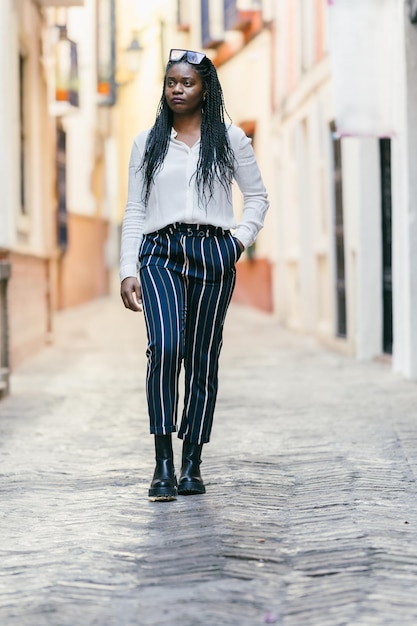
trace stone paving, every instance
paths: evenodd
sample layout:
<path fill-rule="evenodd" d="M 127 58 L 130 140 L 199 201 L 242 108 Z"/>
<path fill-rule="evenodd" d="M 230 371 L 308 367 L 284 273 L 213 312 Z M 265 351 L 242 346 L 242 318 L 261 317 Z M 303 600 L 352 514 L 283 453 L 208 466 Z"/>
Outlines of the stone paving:
<path fill-rule="evenodd" d="M 153 470 L 153 441 L 149 435 L 144 394 L 145 340 L 142 316 L 125 310 L 116 298 L 105 298 L 58 315 L 55 343 L 13 373 L 12 395 L 0 403 L 0 473 L 1 477 L 0 536 L 0 626 L 255 626 L 267 623 L 285 626 L 416 626 L 417 620 L 417 385 L 399 378 L 384 362 L 359 363 L 345 356 L 322 349 L 313 340 L 286 332 L 269 316 L 234 304 L 228 317 L 221 363 L 221 381 L 212 442 L 205 447 L 202 468 L 208 493 L 167 503 L 149 503 L 146 493 Z M 174 440 L 176 456 L 180 457 L 180 441 Z"/>

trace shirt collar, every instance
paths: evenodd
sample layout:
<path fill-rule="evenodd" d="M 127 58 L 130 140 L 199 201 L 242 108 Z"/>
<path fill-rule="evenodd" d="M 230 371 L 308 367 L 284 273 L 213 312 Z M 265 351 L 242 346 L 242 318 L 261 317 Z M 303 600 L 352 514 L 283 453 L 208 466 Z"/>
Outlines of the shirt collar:
<path fill-rule="evenodd" d="M 176 139 L 176 138 L 178 134 L 176 130 L 175 130 L 172 126 L 170 135 L 171 139 Z M 200 145 L 201 139 L 199 139 L 194 145 L 191 149 L 196 149 L 196 147 Z"/>

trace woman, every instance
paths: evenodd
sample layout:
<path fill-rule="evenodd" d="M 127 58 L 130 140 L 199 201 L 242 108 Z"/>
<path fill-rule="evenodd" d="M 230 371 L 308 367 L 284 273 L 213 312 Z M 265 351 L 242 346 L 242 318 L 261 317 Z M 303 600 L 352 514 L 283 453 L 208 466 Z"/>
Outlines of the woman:
<path fill-rule="evenodd" d="M 184 50 L 171 50 L 165 74 L 163 92 L 153 127 L 135 137 L 130 158 L 128 197 L 123 223 L 120 266 L 121 294 L 125 307 L 133 311 L 144 311 L 148 338 L 147 397 L 151 434 L 155 435 L 156 467 L 149 491 L 150 500 L 174 500 L 176 496 L 206 493 L 200 470 L 202 445 L 210 439 L 218 382 L 218 363 L 225 317 L 235 284 L 235 265 L 244 249 L 253 243 L 263 224 L 268 204 L 267 196 L 250 142 L 241 129 L 225 123 L 223 94 L 214 65 L 203 53 Z M 175 475 L 171 434 L 177 430 L 178 382 L 182 362 L 185 370 L 185 388 L 184 405 L 178 436 L 183 442 L 181 474 L 178 483 Z M 235 178 L 244 196 L 243 217 L 237 226 L 233 212 L 231 187 Z"/>

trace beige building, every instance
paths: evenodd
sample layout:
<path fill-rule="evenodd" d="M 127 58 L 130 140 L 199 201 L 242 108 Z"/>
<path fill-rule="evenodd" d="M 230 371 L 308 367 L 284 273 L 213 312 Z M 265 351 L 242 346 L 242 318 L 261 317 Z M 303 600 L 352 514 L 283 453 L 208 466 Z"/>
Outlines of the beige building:
<path fill-rule="evenodd" d="M 4 94 L 0 106 L 0 142 L 3 147 L 0 158 L 0 186 L 4 195 L 0 213 L 0 258 L 10 277 L 7 283 L 2 281 L 1 316 L 1 346 L 3 381 L 7 386 L 9 368 L 30 355 L 46 342 L 52 327 L 51 315 L 52 307 L 51 279 L 53 259 L 57 252 L 54 236 L 55 215 L 54 162 L 55 127 L 48 113 L 48 99 L 46 75 L 41 53 L 44 30 L 46 26 L 44 13 L 39 4 L 30 0 L 4 0 L 0 17 L 0 72 Z"/>
<path fill-rule="evenodd" d="M 100 114 L 97 95 L 96 42 L 98 30 L 96 0 L 4 0 L 0 17 L 0 70 L 5 96 L 0 105 L 0 140 L 3 146 L 0 158 L 0 185 L 3 191 L 3 201 L 0 212 L 0 393 L 7 392 L 10 369 L 29 357 L 53 338 L 53 318 L 55 309 L 71 306 L 109 292 L 108 244 L 110 228 L 109 191 L 104 184 L 107 155 L 103 138 L 111 134 L 110 115 Z"/>
<path fill-rule="evenodd" d="M 107 174 L 114 165 L 114 128 L 112 106 L 101 105 L 98 92 L 97 55 L 100 25 L 99 19 L 101 3 L 91 0 L 84 0 L 83 6 L 62 10 L 50 11 L 50 28 L 54 28 L 56 23 L 65 23 L 68 39 L 76 43 L 78 64 L 78 105 L 56 117 L 60 135 L 65 141 L 64 159 L 65 197 L 67 228 L 66 240 L 62 248 L 57 269 L 57 307 L 63 309 L 109 293 L 112 253 L 112 225 L 115 220 L 115 193 Z M 110 26 L 106 31 L 109 47 L 112 34 Z"/>

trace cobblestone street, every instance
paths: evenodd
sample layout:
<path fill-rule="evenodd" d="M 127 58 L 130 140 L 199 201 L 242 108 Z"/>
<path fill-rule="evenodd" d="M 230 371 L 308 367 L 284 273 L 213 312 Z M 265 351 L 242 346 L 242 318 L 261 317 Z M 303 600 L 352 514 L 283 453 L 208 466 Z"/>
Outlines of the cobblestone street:
<path fill-rule="evenodd" d="M 363 363 L 319 347 L 313 340 L 284 331 L 267 315 L 234 304 L 228 317 L 221 360 L 220 387 L 212 440 L 204 449 L 202 471 L 208 494 L 164 503 L 149 503 L 147 493 L 153 470 L 153 439 L 149 436 L 145 397 L 145 336 L 142 316 L 125 310 L 118 299 L 107 298 L 61 313 L 58 318 L 55 343 L 13 373 L 11 395 L 0 403 L 1 542 L 0 626 L 254 626 L 272 622 L 281 626 L 415 626 L 417 622 L 417 386 L 392 373 L 390 365 L 381 362 Z M 173 440 L 179 470 L 180 440 Z"/>

